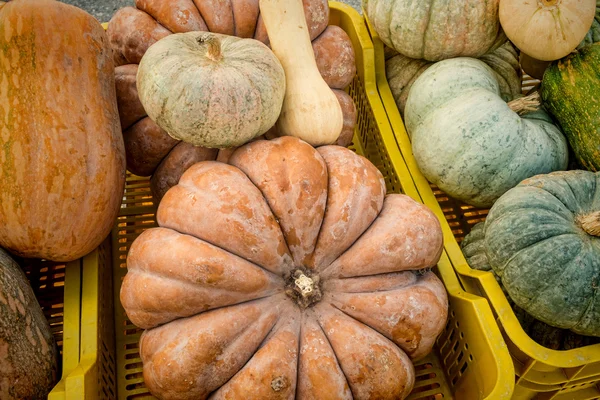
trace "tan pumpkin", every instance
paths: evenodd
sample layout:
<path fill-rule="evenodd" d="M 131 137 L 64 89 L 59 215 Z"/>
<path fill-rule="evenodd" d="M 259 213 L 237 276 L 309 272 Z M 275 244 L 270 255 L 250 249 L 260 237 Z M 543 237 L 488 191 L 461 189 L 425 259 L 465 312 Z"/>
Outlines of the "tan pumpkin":
<path fill-rule="evenodd" d="M 469 0 L 447 1 L 423 0 L 419 1 L 407 0 L 363 0 L 363 8 L 373 27 L 383 42 L 403 55 L 415 59 L 424 59 L 428 61 L 438 61 L 459 56 L 478 57 L 488 52 L 493 45 L 499 31 L 498 8 L 498 0 Z"/>
<path fill-rule="evenodd" d="M 522 51 L 533 59 L 543 61 L 550 61 L 559 59 L 567 55 L 575 49 L 586 36 L 593 22 L 596 10 L 596 0 L 500 0 L 499 9 L 499 16 L 501 25 L 509 39 Z"/>
<path fill-rule="evenodd" d="M 241 145 L 264 133 L 274 125 L 281 112 L 286 86 L 286 77 L 279 61 L 270 49 L 259 41 L 206 32 L 195 31 L 167 36 L 151 46 L 144 55 L 139 65 L 136 84 L 140 101 L 151 119 L 172 137 L 193 145 L 214 148 L 225 148 Z"/>
<path fill-rule="evenodd" d="M 106 34 L 98 21 L 81 9 L 54 0 L 20 0 L 7 3 L 0 10 L 0 74 L 3 78 L 0 88 L 0 146 L 3 150 L 0 160 L 0 245 L 21 256 L 59 261 L 69 261 L 82 257 L 100 244 L 109 233 L 119 210 L 125 179 L 125 156 L 115 92 L 114 68 Z"/>
<path fill-rule="evenodd" d="M 442 233 L 437 218 L 426 207 L 401 194 L 386 194 L 382 175 L 369 161 L 340 146 L 313 147 L 295 137 L 282 137 L 270 141 L 260 140 L 238 148 L 229 158 L 228 163 L 200 162 L 191 167 L 164 197 L 157 210 L 158 227 L 147 230 L 134 241 L 127 257 L 127 272 L 121 290 L 121 301 L 132 323 L 145 329 L 139 342 L 145 383 L 153 395 L 163 399 L 217 399 L 243 398 L 248 392 L 261 399 L 355 398 L 404 399 L 411 391 L 416 377 L 412 361 L 428 354 L 447 320 L 447 294 L 441 281 L 431 272 L 422 270 L 436 264 L 442 252 Z"/>

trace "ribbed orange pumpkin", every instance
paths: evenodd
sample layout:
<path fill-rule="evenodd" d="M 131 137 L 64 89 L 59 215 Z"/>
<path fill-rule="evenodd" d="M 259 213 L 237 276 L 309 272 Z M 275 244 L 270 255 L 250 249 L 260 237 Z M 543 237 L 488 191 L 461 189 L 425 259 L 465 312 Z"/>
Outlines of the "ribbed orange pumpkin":
<path fill-rule="evenodd" d="M 401 194 L 386 194 L 382 175 L 368 160 L 339 145 L 314 148 L 297 138 L 283 137 L 268 141 L 260 140 L 241 147 L 230 156 L 228 164 L 210 161 L 197 163 L 184 173 L 178 184 L 167 192 L 157 210 L 158 227 L 147 230 L 134 241 L 127 258 L 128 271 L 121 289 L 121 301 L 132 323 L 147 330 L 141 335 L 140 348 L 145 384 L 156 397 L 170 399 L 242 399 L 247 392 L 260 399 L 305 399 L 324 398 L 347 399 L 403 399 L 411 392 L 415 377 L 411 360 L 427 355 L 446 322 L 448 302 L 444 286 L 433 273 L 423 270 L 436 264 L 442 252 L 442 232 L 437 218 L 426 207 Z"/>

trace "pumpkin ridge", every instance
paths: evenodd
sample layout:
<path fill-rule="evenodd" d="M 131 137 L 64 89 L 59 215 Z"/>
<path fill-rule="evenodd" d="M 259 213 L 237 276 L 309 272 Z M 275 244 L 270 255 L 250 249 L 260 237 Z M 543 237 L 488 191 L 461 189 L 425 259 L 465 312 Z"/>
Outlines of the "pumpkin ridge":
<path fill-rule="evenodd" d="M 535 294 L 528 300 L 526 304 L 522 304 L 525 308 L 530 304 L 535 302 L 545 291 L 553 287 L 553 280 L 547 279 L 543 281 L 541 286 L 543 289 L 539 288 L 535 290 Z M 560 278 L 567 272 L 568 272 L 568 268 L 563 268 L 558 275 L 558 277 L 555 276 L 551 277 L 560 282 Z M 573 255 L 573 258 L 565 265 L 571 265 L 569 264 L 581 255 L 578 253 Z M 544 240 L 544 241 L 559 238 L 565 235 L 559 235 Z M 582 317 L 586 314 L 582 311 L 577 319 L 581 321 Z M 562 328 L 569 329 L 573 329 L 577 324 L 569 327 L 561 326 Z M 552 321 L 541 321 L 547 323 Z M 588 307 L 586 306 L 585 310 L 588 310 Z M 583 243 L 581 247 L 584 247 Z M 541 241 L 537 243 L 544 242 Z M 596 293 L 598 292 L 596 288 Z M 588 305 L 592 303 L 588 303 Z M 524 308 L 520 306 L 520 304 L 519 307 Z"/>
<path fill-rule="evenodd" d="M 498 273 L 496 268 L 493 268 L 494 271 L 501 279 L 504 274 L 507 266 L 513 262 L 515 258 L 519 256 L 519 252 L 529 249 L 540 244 L 557 238 L 561 238 L 564 236 L 573 235 L 577 236 L 577 233 L 569 232 L 558 235 L 549 237 L 519 249 L 507 260 L 501 268 L 503 269 Z M 528 303 L 532 303 L 534 299 L 536 299 L 540 292 L 546 290 L 550 286 L 551 282 L 548 280 L 546 280 L 544 290 L 536 289 L 536 295 L 529 299 Z M 566 267 L 560 273 L 561 276 L 566 270 Z M 573 258 L 578 257 L 576 253 Z M 498 219 L 494 220 L 498 222 Z"/>
<path fill-rule="evenodd" d="M 600 301 L 600 287 L 596 286 L 594 293 L 594 294 L 590 299 L 588 304 L 585 308 L 581 315 L 581 320 L 583 320 L 583 317 L 587 314 L 590 309 L 591 308 L 596 305 L 597 301 Z M 568 329 L 572 329 L 574 331 L 578 331 L 578 329 L 577 329 L 580 325 L 584 324 L 584 321 L 580 321 L 572 327 Z"/>
<path fill-rule="evenodd" d="M 226 381 L 207 396 L 207 400 L 213 394 L 217 392 L 221 387 L 225 387 L 233 378 L 249 364 L 256 353 L 265 345 L 275 332 L 278 327 L 280 326 L 280 322 L 284 319 L 281 312 L 277 317 L 273 323 L 272 327 L 268 330 L 262 340 L 254 350 L 250 356 L 242 366 L 234 373 Z M 236 340 L 243 332 L 234 339 Z M 254 323 L 250 325 L 251 327 Z"/>
<path fill-rule="evenodd" d="M 262 109 L 263 105 L 263 100 L 261 91 L 258 88 L 253 78 L 248 75 L 246 69 L 234 68 L 230 68 L 228 69 L 233 70 L 238 74 L 246 79 L 253 91 L 255 95 L 258 102 L 258 108 Z M 258 113 L 258 118 L 260 121 L 259 125 L 261 132 L 266 132 L 271 127 L 266 127 L 261 113 Z M 243 125 L 245 122 L 245 120 L 240 118 L 239 123 Z"/>
<path fill-rule="evenodd" d="M 200 238 L 196 236 L 186 232 L 184 232 L 174 227 L 169 227 L 166 229 L 170 229 L 182 235 L 187 235 L 206 242 L 213 246 L 244 260 L 260 268 L 265 271 L 282 279 L 282 276 L 274 272 L 269 270 L 263 266 L 256 263 L 255 262 L 237 254 L 230 250 L 226 249 L 211 241 L 206 238 Z M 196 191 L 193 185 L 183 182 L 178 184 L 191 192 Z M 261 194 L 273 216 L 275 217 L 268 203 L 264 197 L 263 193 L 257 187 L 257 189 Z M 285 238 L 278 221 L 276 225 L 278 225 L 283 237 Z M 256 187 L 252 181 L 250 182 Z M 287 249 L 287 242 L 285 242 L 286 246 Z M 246 174 L 243 175 L 247 176 Z"/>
<path fill-rule="evenodd" d="M 325 330 L 319 317 L 317 312 L 313 308 L 309 311 L 312 315 L 311 316 L 316 322 L 315 326 L 318 326 L 327 342 L 335 358 L 335 360 L 341 374 L 344 378 L 347 386 L 351 393 L 354 400 L 356 397 L 355 393 L 354 393 L 347 376 L 342 367 L 339 360 L 338 354 L 335 349 L 330 339 Z"/>

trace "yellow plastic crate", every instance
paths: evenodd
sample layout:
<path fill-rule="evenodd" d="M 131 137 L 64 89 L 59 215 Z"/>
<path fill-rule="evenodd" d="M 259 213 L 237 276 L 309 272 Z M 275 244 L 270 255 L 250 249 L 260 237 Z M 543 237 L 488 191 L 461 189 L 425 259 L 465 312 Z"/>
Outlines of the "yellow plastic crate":
<path fill-rule="evenodd" d="M 511 355 L 516 375 L 513 399 L 566 400 L 583 400 L 600 399 L 600 344 L 592 345 L 566 351 L 551 350 L 538 344 L 525 333 L 515 315 L 498 283 L 491 272 L 474 270 L 469 267 L 458 245 L 475 224 L 485 220 L 489 209 L 479 209 L 452 199 L 431 183 L 421 174 L 413 155 L 410 140 L 386 79 L 385 66 L 384 45 L 366 19 L 374 47 L 378 90 L 394 133 L 396 141 L 395 145 L 400 151 L 408 167 L 422 202 L 431 208 L 441 221 L 444 234 L 445 250 L 463 286 L 468 292 L 488 299 Z M 525 75 L 522 82 L 522 89 L 524 94 L 536 86 L 539 81 Z"/>
<path fill-rule="evenodd" d="M 156 225 L 155 210 L 148 179 L 128 175 L 121 211 L 111 234 L 111 243 L 105 245 L 96 252 L 94 260 L 83 271 L 81 307 L 81 344 L 78 350 L 79 364 L 67 373 L 52 400 L 65 399 L 144 399 L 151 398 L 143 382 L 142 367 L 138 351 L 138 342 L 141 331 L 128 320 L 119 300 L 120 285 L 126 272 L 126 258 L 130 245 L 141 232 Z M 485 298 L 464 292 L 445 252 L 435 270 L 443 281 L 449 293 L 450 307 L 448 324 L 438 340 L 433 353 L 416 365 L 416 382 L 410 400 L 457 399 L 509 399 L 514 389 L 514 371 L 510 357 L 489 305 Z M 374 63 L 374 48 L 363 19 L 354 9 L 341 3 L 331 2 L 330 23 L 339 26 L 347 32 L 355 48 L 357 67 L 357 75 L 348 90 L 357 107 L 358 120 L 352 148 L 370 159 L 382 172 L 389 192 L 404 193 L 416 199 L 420 197 L 395 141 L 393 133 L 377 90 Z"/>

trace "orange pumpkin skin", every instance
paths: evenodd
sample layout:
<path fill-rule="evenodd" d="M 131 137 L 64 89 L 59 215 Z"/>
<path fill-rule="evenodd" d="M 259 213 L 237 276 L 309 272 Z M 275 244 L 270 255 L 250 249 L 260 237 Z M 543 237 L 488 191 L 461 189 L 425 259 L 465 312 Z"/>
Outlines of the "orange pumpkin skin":
<path fill-rule="evenodd" d="M 411 392 L 415 377 L 412 361 L 428 354 L 446 322 L 448 301 L 443 283 L 431 272 L 421 271 L 436 264 L 442 252 L 442 232 L 437 218 L 426 207 L 401 194 L 385 195 L 383 176 L 370 162 L 341 146 L 324 146 L 317 150 L 295 137 L 283 137 L 271 140 L 258 140 L 238 148 L 226 158 L 228 163 L 209 161 L 194 164 L 164 196 L 157 211 L 158 227 L 147 230 L 134 241 L 127 258 L 127 272 L 121 290 L 121 301 L 132 323 L 146 329 L 139 340 L 145 383 L 153 395 L 163 399 L 242 399 L 249 392 L 262 399 L 350 399 L 354 398 L 403 399 Z"/>
<path fill-rule="evenodd" d="M 20 0 L 5 4 L 0 11 L 0 76 L 4 77 L 0 92 L 0 178 L 0 245 L 23 257 L 68 261 L 81 257 L 96 248 L 110 231 L 119 208 L 125 180 L 125 156 L 115 92 L 114 66 L 106 34 L 97 20 L 78 8 L 51 0 Z"/>

